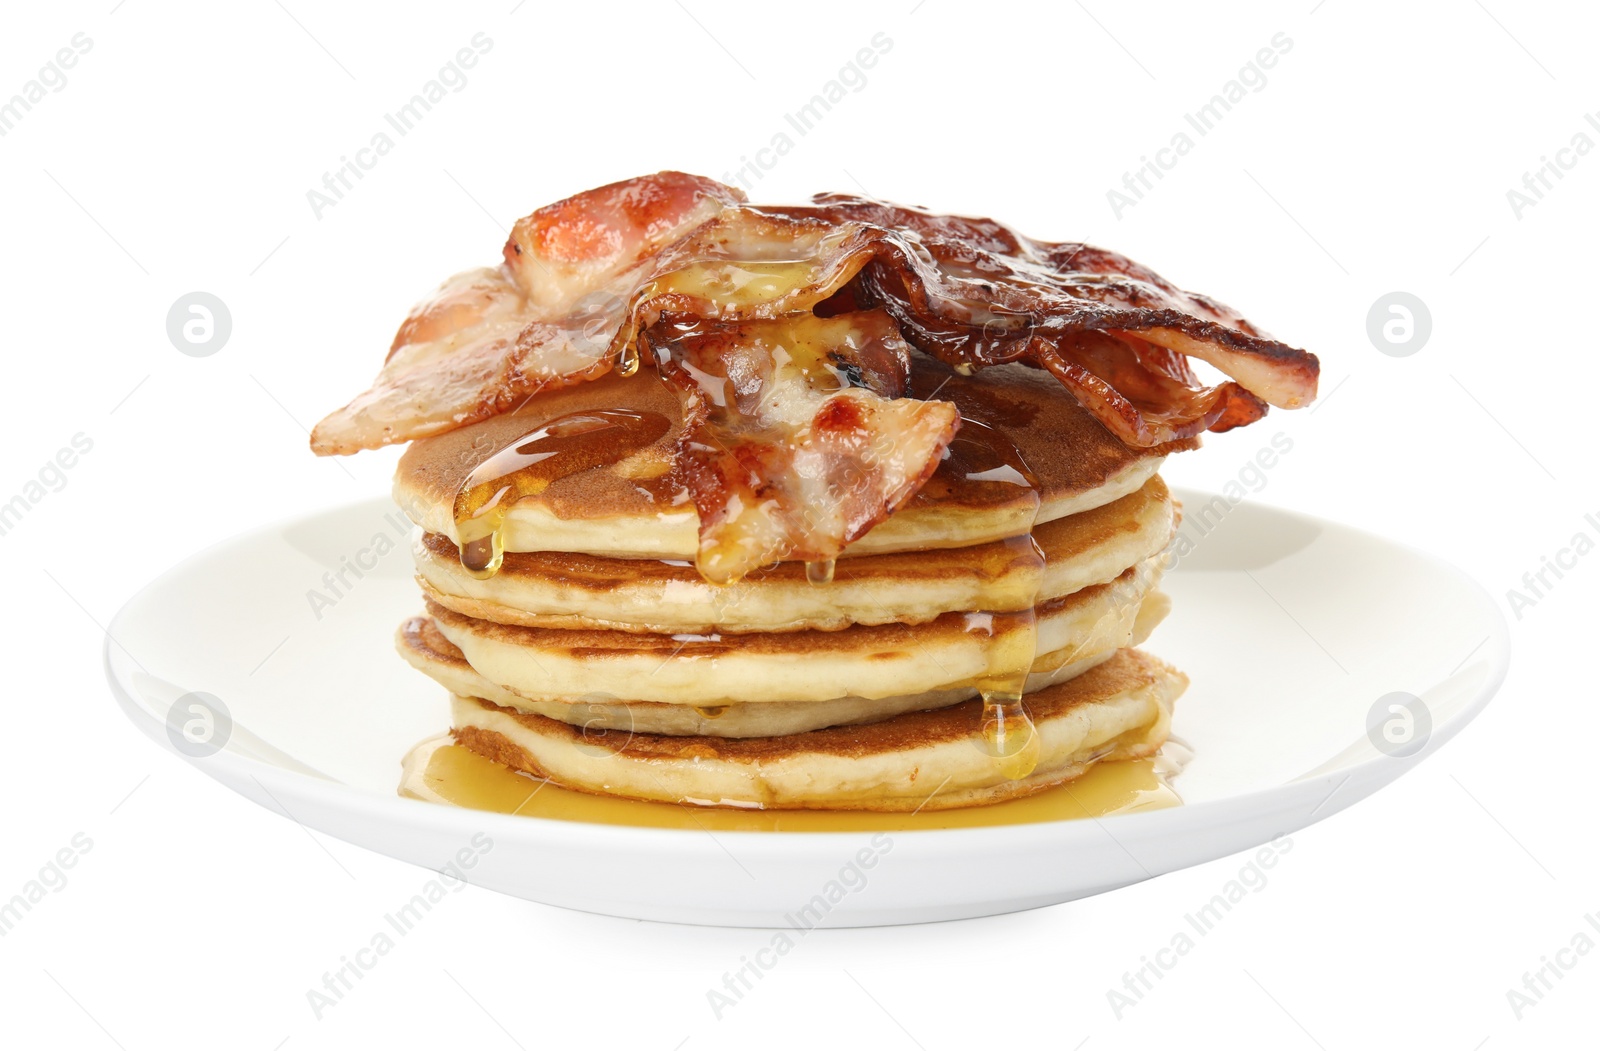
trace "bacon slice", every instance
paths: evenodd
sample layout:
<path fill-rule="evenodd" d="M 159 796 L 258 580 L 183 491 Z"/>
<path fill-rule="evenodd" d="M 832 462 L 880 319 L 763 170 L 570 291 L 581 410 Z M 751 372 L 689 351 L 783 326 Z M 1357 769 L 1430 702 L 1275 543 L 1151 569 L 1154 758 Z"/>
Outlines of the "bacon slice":
<path fill-rule="evenodd" d="M 703 177 L 668 171 L 598 187 L 539 209 L 515 223 L 503 251 L 506 267 L 527 297 L 531 308 L 543 317 L 560 317 L 573 310 L 587 294 L 613 286 L 616 279 L 681 235 L 721 213 L 723 207 L 744 200 L 743 192 Z"/>
<path fill-rule="evenodd" d="M 1236 382 L 1202 387 L 1183 356 L 1125 333 L 1087 331 L 1052 340 L 1038 338 L 1028 349 L 1029 358 L 1053 373 L 1072 394 L 1127 444 L 1145 448 L 1208 430 L 1223 431 L 1254 422 L 1267 412 L 1267 404 Z"/>
<path fill-rule="evenodd" d="M 845 547 L 910 499 L 931 475 L 961 423 L 954 404 L 908 397 L 910 350 L 886 312 L 861 311 L 824 319 L 808 313 L 769 320 L 726 322 L 665 319 L 643 333 L 664 377 L 683 392 L 686 422 L 676 464 L 700 515 L 700 542 L 697 565 L 704 579 L 725 584 L 778 560 L 831 563 Z"/>
<path fill-rule="evenodd" d="M 397 334 L 382 370 L 367 391 L 319 423 L 312 433 L 311 448 L 320 455 L 345 454 L 446 431 L 509 411 L 538 391 L 592 379 L 612 370 L 612 336 L 626 315 L 626 303 L 640 281 L 637 271 L 663 247 L 743 198 L 742 192 L 707 179 L 676 172 L 664 172 L 599 187 L 538 210 L 514 224 L 500 269 L 479 269 L 460 274 L 412 311 Z"/>
<path fill-rule="evenodd" d="M 1131 445 L 1146 447 L 1254 421 L 1271 405 L 1293 409 L 1314 400 L 1319 369 L 1315 356 L 1273 340 L 1233 310 L 1208 297 L 1183 291 L 1152 271 L 1116 253 L 1084 244 L 1036 242 L 993 220 L 946 216 L 849 195 L 820 195 L 812 206 L 774 210 L 790 220 L 864 224 L 880 233 L 853 287 L 855 303 L 880 303 L 894 316 L 913 345 L 951 364 L 971 368 L 1025 359 L 1050 370 L 1120 437 Z M 1180 355 L 1205 360 L 1234 381 L 1205 388 Z"/>

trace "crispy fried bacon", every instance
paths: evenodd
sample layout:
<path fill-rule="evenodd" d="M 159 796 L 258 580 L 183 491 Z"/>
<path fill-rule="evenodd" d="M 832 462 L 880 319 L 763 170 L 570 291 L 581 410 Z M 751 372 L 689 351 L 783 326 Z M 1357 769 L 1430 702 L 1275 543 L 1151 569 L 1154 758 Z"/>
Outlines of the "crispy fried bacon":
<path fill-rule="evenodd" d="M 613 300 L 608 312 L 604 302 L 597 303 L 590 317 L 579 311 L 551 322 L 536 318 L 504 270 L 484 269 L 459 274 L 413 311 L 399 330 L 389 357 L 370 389 L 319 423 L 312 433 L 312 449 L 320 455 L 345 454 L 451 430 L 511 410 L 538 390 L 568 385 L 599 376 L 613 367 L 608 352 L 611 331 L 623 313 Z"/>
<path fill-rule="evenodd" d="M 697 563 L 703 577 L 725 583 L 778 560 L 831 563 L 843 549 L 915 494 L 936 467 L 961 421 L 953 404 L 907 397 L 911 353 L 891 318 L 883 311 L 860 311 L 823 319 L 806 312 L 776 319 L 733 322 L 663 318 L 642 334 L 665 378 L 683 393 L 686 421 L 676 465 L 700 515 L 701 539 Z"/>
<path fill-rule="evenodd" d="M 1145 447 L 1254 421 L 1271 405 L 1294 409 L 1314 399 L 1318 369 L 1316 357 L 1272 340 L 1236 312 L 1207 297 L 1182 291 L 1150 270 L 1113 252 L 1078 243 L 1038 243 L 993 220 L 944 216 L 847 195 L 821 195 L 812 206 L 773 210 L 792 220 L 863 224 L 878 233 L 852 289 L 856 303 L 882 303 L 915 346 L 953 365 L 974 368 L 1022 359 L 1049 369 L 1114 432 L 1130 445 Z M 1202 386 L 1182 356 L 1204 360 L 1234 380 L 1209 388 Z"/>
<path fill-rule="evenodd" d="M 908 344 L 963 371 L 1019 360 L 1048 370 L 1114 433 L 1131 446 L 1147 447 L 1254 422 L 1271 406 L 1298 408 L 1316 397 L 1317 358 L 1274 340 L 1222 303 L 1181 289 L 1122 255 L 1083 244 L 1036 242 L 993 220 L 945 216 L 848 195 L 819 195 L 810 206 L 760 208 L 743 205 L 743 193 L 706 179 L 667 171 L 581 193 L 518 220 L 505 247 L 503 266 L 459 275 L 411 313 L 373 387 L 317 426 L 311 443 L 318 454 L 345 453 L 445 431 L 510 410 L 537 391 L 597 377 L 651 349 L 661 374 L 683 392 L 688 425 L 677 463 L 701 517 L 701 569 L 714 579 L 729 580 L 776 559 L 826 561 L 907 500 L 930 475 L 960 421 L 953 406 L 905 397 Z M 1194 374 L 1188 358 L 1205 362 L 1230 378 L 1208 387 Z"/>
<path fill-rule="evenodd" d="M 603 375 L 614 366 L 607 352 L 643 269 L 660 249 L 744 198 L 741 192 L 711 180 L 676 172 L 664 172 L 599 187 L 540 209 L 515 223 L 500 268 L 468 271 L 451 279 L 432 297 L 417 306 L 399 329 L 383 368 L 369 390 L 319 423 L 312 433 L 312 449 L 320 455 L 345 454 L 440 433 L 509 411 L 540 390 L 565 386 Z"/>

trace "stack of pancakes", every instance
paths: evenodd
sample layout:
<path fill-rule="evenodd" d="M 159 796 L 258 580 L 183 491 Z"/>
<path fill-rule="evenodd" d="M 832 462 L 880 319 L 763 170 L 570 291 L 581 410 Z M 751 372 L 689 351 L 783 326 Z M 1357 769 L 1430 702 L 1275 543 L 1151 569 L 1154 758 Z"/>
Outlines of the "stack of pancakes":
<path fill-rule="evenodd" d="M 693 504 L 669 468 L 683 426 L 677 395 L 644 370 L 540 394 L 517 411 L 412 444 L 399 466 L 395 497 L 420 529 L 414 551 L 427 613 L 404 623 L 397 638 L 402 656 L 453 694 L 453 735 L 459 744 L 494 761 L 571 788 L 638 799 L 721 806 L 899 811 L 967 806 L 1022 796 L 1077 777 L 1097 761 L 1149 756 L 1166 741 L 1173 702 L 1188 682 L 1182 674 L 1136 649 L 1169 607 L 1158 586 L 1176 523 L 1176 508 L 1156 471 L 1165 453 L 1194 443 L 1133 450 L 1111 434 L 1047 373 L 1012 364 L 937 379 L 972 426 L 913 500 L 847 548 L 828 573 L 784 562 L 729 585 L 707 584 L 695 568 L 699 526 Z M 458 545 L 457 498 L 478 466 L 551 421 L 602 410 L 661 415 L 669 424 L 653 443 L 582 464 L 505 509 L 502 561 L 493 573 L 468 570 Z M 980 690 L 1010 675 L 1025 695 L 1001 737 Z"/>

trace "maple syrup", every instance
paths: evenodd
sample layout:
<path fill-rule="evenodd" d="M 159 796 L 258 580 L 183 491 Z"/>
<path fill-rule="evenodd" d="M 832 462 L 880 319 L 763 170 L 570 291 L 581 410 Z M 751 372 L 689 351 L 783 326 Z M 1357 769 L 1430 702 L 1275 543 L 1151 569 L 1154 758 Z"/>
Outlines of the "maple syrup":
<path fill-rule="evenodd" d="M 625 378 L 635 376 L 641 364 L 641 353 L 637 342 L 630 342 L 622 347 L 617 357 L 617 362 L 615 369 L 619 375 Z"/>
<path fill-rule="evenodd" d="M 979 742 L 1009 780 L 1025 779 L 1037 766 L 1040 750 L 1038 735 L 1022 697 L 1037 654 L 1037 618 L 1035 610 L 1047 560 L 1032 534 L 1041 502 L 1038 482 L 1014 444 L 1000 430 L 975 419 L 964 419 L 961 429 L 949 445 L 953 465 L 966 481 L 1017 487 L 1025 497 L 1014 505 L 1011 535 L 1001 542 L 1008 573 L 1000 578 L 1002 585 L 989 590 L 990 609 L 966 615 L 967 631 L 986 636 L 987 667 L 974 683 L 984 702 Z"/>
<path fill-rule="evenodd" d="M 657 441 L 670 427 L 669 419 L 658 413 L 616 409 L 598 409 L 569 414 L 545 422 L 517 438 L 478 465 L 463 482 L 454 501 L 453 512 L 462 567 L 479 580 L 491 577 L 501 568 L 504 552 L 503 526 L 509 508 L 519 500 L 542 493 L 552 482 L 581 471 L 616 463 Z"/>
<path fill-rule="evenodd" d="M 822 561 L 806 562 L 806 574 L 808 583 L 819 586 L 830 584 L 834 580 L 836 562 L 832 559 Z"/>
<path fill-rule="evenodd" d="M 851 811 L 734 809 L 639 801 L 575 791 L 507 768 L 456 744 L 446 735 L 420 743 L 405 759 L 401 796 L 473 809 L 555 820 L 623 826 L 721 831 L 842 832 L 959 828 L 1023 824 L 1089 818 L 1174 807 L 1183 802 L 1170 783 L 1186 761 L 1187 750 L 1174 741 L 1152 758 L 1099 762 L 1079 778 L 1019 799 L 974 807 L 901 813 Z"/>

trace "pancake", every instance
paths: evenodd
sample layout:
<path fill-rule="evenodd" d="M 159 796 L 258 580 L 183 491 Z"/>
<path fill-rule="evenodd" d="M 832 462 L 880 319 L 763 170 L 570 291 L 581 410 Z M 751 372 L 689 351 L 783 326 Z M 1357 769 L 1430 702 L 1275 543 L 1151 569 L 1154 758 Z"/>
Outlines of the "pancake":
<path fill-rule="evenodd" d="M 691 563 L 648 559 L 618 559 L 554 552 L 507 554 L 498 574 L 479 580 L 462 568 L 456 543 L 436 533 L 417 538 L 414 555 L 424 596 L 446 609 L 478 619 L 523 626 L 686 634 L 843 629 L 853 624 L 925 623 L 947 612 L 1015 607 L 1020 589 L 1035 585 L 1030 562 L 1009 542 L 923 552 L 873 554 L 840 561 L 830 584 L 810 584 L 803 563 L 783 563 L 731 585 L 704 582 Z M 1048 601 L 1112 579 L 1165 548 L 1173 532 L 1174 507 L 1160 476 L 1149 479 L 1139 490 L 1103 506 L 1038 526 L 1032 534 L 1047 562 L 1034 602 Z"/>
<path fill-rule="evenodd" d="M 987 752 L 980 730 L 983 708 L 979 700 L 931 711 L 911 712 L 875 723 L 778 736 L 736 740 L 595 731 L 460 695 L 453 697 L 453 735 L 460 744 L 499 763 L 582 791 L 647 800 L 731 807 L 900 811 L 962 807 L 1020 797 L 1078 777 L 1096 762 L 1154 755 L 1168 736 L 1173 703 L 1188 683 L 1180 672 L 1137 650 L 1125 649 L 1080 676 L 1032 695 L 1025 702 L 1037 730 L 1037 760 L 1031 772 L 1013 779 L 1014 765 Z"/>
<path fill-rule="evenodd" d="M 709 707 L 735 703 L 808 702 L 853 698 L 876 699 L 958 688 L 988 675 L 996 655 L 1015 645 L 1010 633 L 1026 629 L 1019 619 L 955 612 L 920 625 L 859 625 L 832 632 L 759 633 L 734 636 L 691 634 L 671 635 L 508 626 L 467 617 L 431 603 L 426 608 L 439 630 L 486 679 L 529 699 L 583 701 L 623 699 Z M 1161 555 L 1130 568 L 1116 579 L 1036 606 L 1037 634 L 1034 655 L 1063 663 L 1111 638 L 1122 646 L 1146 595 L 1156 586 L 1165 563 Z"/>
<path fill-rule="evenodd" d="M 714 707 L 639 701 L 562 701 L 530 699 L 494 683 L 477 672 L 428 617 L 413 617 L 402 625 L 396 636 L 397 648 L 406 661 L 454 694 L 477 697 L 516 711 L 544 716 L 595 730 L 611 730 L 680 736 L 696 735 L 735 738 L 772 736 L 877 721 L 909 711 L 945 707 L 978 695 L 972 686 L 869 700 L 857 697 L 820 701 L 737 703 Z M 1076 651 L 1045 655 L 1026 680 L 1025 692 L 1032 693 L 1071 678 L 1109 658 L 1122 646 L 1142 644 L 1171 608 L 1166 594 L 1153 590 L 1140 604 L 1130 625 L 1109 623 Z"/>
<path fill-rule="evenodd" d="M 472 469 L 534 428 L 572 413 L 622 409 L 664 417 L 668 424 L 660 436 L 614 463 L 601 463 L 556 479 L 541 493 L 519 499 L 507 509 L 502 538 L 506 552 L 573 552 L 612 557 L 694 560 L 698 549 L 698 517 L 685 489 L 669 474 L 672 452 L 683 430 L 678 397 L 646 369 L 629 378 L 614 375 L 564 389 L 542 392 L 519 409 L 448 433 L 415 441 L 400 460 L 393 489 L 396 501 L 422 530 L 458 541 L 453 514 L 454 499 Z M 1045 372 L 1017 364 L 988 368 L 968 378 L 918 355 L 919 384 L 956 403 L 965 419 L 987 425 L 1004 434 L 1034 476 L 1039 501 L 1037 521 L 1047 522 L 1107 504 L 1139 489 L 1157 471 L 1166 453 L 1198 444 L 1194 438 L 1143 450 L 1127 447 Z M 972 546 L 1027 532 L 1035 500 L 1028 487 L 994 477 L 995 462 L 987 462 L 959 433 L 949 456 L 910 502 L 846 548 L 845 556 Z"/>

